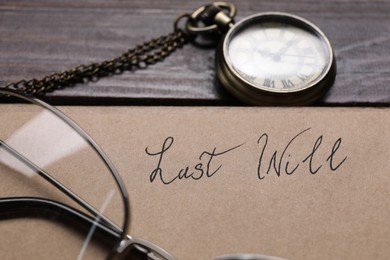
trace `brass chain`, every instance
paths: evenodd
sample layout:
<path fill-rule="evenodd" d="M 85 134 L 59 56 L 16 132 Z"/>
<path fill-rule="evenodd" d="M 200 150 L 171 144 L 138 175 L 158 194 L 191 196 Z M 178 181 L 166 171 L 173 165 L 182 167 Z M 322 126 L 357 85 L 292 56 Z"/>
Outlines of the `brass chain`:
<path fill-rule="evenodd" d="M 23 80 L 9 83 L 3 88 L 16 90 L 25 94 L 32 95 L 44 94 L 48 92 L 72 86 L 78 83 L 84 83 L 96 80 L 103 77 L 123 73 L 121 72 L 145 68 L 162 60 L 189 41 L 194 40 L 197 35 L 210 34 L 216 31 L 218 27 L 214 20 L 218 13 L 224 9 L 228 11 L 227 21 L 232 21 L 236 11 L 234 5 L 222 2 L 215 2 L 217 3 L 205 5 L 199 8 L 191 14 L 186 13 L 178 16 L 174 23 L 174 31 L 167 35 L 145 42 L 113 59 L 98 63 L 94 63 L 87 65 L 80 65 L 72 69 L 58 73 L 54 73 L 41 79 L 37 79 Z M 179 23 L 186 19 L 184 29 L 179 28 Z M 200 20 L 207 26 L 203 27 L 197 26 Z"/>
<path fill-rule="evenodd" d="M 120 56 L 113 59 L 98 63 L 94 63 L 87 65 L 80 65 L 72 69 L 59 73 L 54 73 L 41 79 L 35 79 L 17 81 L 8 83 L 4 88 L 13 89 L 29 95 L 37 95 L 42 94 L 59 89 L 75 85 L 77 83 L 84 83 L 98 79 L 107 76 L 121 73 L 127 71 L 145 68 L 162 60 L 173 52 L 178 48 L 183 46 L 189 39 L 188 35 L 181 30 L 175 27 L 175 31 L 165 36 L 150 40 L 124 53 Z"/>

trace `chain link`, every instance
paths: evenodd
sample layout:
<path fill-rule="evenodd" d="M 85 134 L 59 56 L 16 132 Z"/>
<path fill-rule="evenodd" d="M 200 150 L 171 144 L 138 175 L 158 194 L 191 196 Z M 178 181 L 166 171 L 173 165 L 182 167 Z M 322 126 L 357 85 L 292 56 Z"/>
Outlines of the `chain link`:
<path fill-rule="evenodd" d="M 4 88 L 9 89 L 13 89 L 28 95 L 40 95 L 59 89 L 65 88 L 80 83 L 85 83 L 91 81 L 95 81 L 99 78 L 137 69 L 143 69 L 151 65 L 161 61 L 177 49 L 189 41 L 193 41 L 198 34 L 209 34 L 214 32 L 218 29 L 215 18 L 217 14 L 226 9 L 229 13 L 224 21 L 231 22 L 235 14 L 235 9 L 234 5 L 222 2 L 217 2 L 211 5 L 210 4 L 200 7 L 191 14 L 186 13 L 181 15 L 175 20 L 173 33 L 154 39 L 147 41 L 133 49 L 131 49 L 116 58 L 98 63 L 94 63 L 87 65 L 80 65 L 72 69 L 58 73 L 54 73 L 41 79 L 35 79 L 17 81 L 8 83 Z M 185 24 L 183 29 L 179 28 L 179 23 L 184 20 Z M 198 27 L 200 21 L 208 25 L 204 27 Z"/>
<path fill-rule="evenodd" d="M 94 81 L 102 77 L 113 75 L 132 70 L 145 68 L 162 60 L 168 56 L 178 48 L 183 46 L 189 39 L 188 35 L 180 29 L 176 28 L 171 34 L 147 41 L 133 49 L 131 49 L 116 58 L 98 63 L 94 63 L 87 65 L 80 65 L 72 69 L 59 73 L 54 73 L 41 79 L 23 80 L 9 83 L 4 87 L 8 89 L 13 89 L 29 95 L 35 95 L 44 94 L 51 91 L 72 86 L 78 83 L 85 83 L 90 81 Z"/>

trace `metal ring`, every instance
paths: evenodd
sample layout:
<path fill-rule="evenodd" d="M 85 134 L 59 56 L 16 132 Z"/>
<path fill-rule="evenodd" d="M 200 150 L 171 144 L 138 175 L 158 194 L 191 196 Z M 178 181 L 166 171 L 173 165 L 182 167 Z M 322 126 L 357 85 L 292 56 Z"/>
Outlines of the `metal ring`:
<path fill-rule="evenodd" d="M 203 27 L 198 27 L 196 23 L 197 22 L 199 17 L 206 9 L 209 5 L 204 5 L 206 6 L 202 6 L 196 10 L 191 14 L 191 18 L 187 24 L 187 31 L 192 34 L 209 34 L 217 31 L 219 27 L 215 24 Z M 212 4 L 220 8 L 227 9 L 229 12 L 228 16 L 229 15 L 230 17 L 234 17 L 236 13 L 236 9 L 234 5 L 230 3 L 222 2 L 216 2 Z"/>
<path fill-rule="evenodd" d="M 191 20 L 191 15 L 187 13 L 183 13 L 185 14 L 181 14 L 180 17 L 179 15 L 175 21 L 174 26 L 174 31 L 176 32 L 180 30 L 179 25 L 180 21 L 183 19 L 188 18 L 187 23 Z"/>

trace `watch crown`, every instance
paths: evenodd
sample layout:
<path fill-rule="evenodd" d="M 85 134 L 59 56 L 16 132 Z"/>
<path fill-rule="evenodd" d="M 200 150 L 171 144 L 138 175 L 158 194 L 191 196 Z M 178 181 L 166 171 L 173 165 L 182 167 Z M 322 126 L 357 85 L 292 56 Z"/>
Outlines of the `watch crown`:
<path fill-rule="evenodd" d="M 200 21 L 202 21 L 205 25 L 209 25 L 216 24 L 221 31 L 226 31 L 230 26 L 234 22 L 233 17 L 231 17 L 223 11 L 223 9 L 218 6 L 214 4 L 210 5 L 208 5 L 205 9 L 200 15 Z"/>

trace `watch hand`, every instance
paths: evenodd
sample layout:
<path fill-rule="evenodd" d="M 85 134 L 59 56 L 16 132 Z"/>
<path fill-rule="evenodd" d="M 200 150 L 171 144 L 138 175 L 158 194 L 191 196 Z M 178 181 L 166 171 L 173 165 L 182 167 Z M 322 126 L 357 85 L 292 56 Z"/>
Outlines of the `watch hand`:
<path fill-rule="evenodd" d="M 280 56 L 295 57 L 310 58 L 315 59 L 315 57 L 313 56 L 300 55 L 296 54 L 289 54 L 283 53 L 285 54 L 281 54 Z"/>
<path fill-rule="evenodd" d="M 294 37 L 285 43 L 283 47 L 279 49 L 275 54 L 274 52 L 274 58 L 280 56 L 288 50 L 293 44 L 298 42 L 296 37 L 294 35 Z"/>
<path fill-rule="evenodd" d="M 266 49 L 258 49 L 256 47 L 254 51 L 261 54 L 262 56 L 267 57 L 272 57 L 273 54 L 270 52 L 268 48 Z"/>

